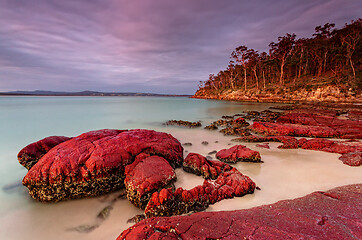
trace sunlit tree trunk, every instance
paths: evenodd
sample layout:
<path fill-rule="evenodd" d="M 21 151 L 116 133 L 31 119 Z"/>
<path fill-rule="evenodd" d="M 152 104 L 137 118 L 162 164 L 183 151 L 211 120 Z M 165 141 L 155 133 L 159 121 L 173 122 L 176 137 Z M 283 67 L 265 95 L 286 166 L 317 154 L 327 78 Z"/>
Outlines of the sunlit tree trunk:
<path fill-rule="evenodd" d="M 259 89 L 259 85 L 257 73 L 256 68 L 255 66 L 254 69 L 253 69 L 256 81 L 256 85 L 257 89 Z"/>
<path fill-rule="evenodd" d="M 281 86 L 285 85 L 284 84 L 283 76 L 284 72 L 285 59 L 285 55 L 283 55 L 281 64 L 280 77 L 280 81 L 279 81 Z"/>

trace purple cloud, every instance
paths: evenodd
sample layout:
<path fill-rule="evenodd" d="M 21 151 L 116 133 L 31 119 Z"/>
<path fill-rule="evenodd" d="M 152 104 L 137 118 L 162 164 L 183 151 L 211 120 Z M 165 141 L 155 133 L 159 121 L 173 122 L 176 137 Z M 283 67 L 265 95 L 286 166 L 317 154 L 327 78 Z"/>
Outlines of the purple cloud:
<path fill-rule="evenodd" d="M 62 91 L 96 90 L 101 91 L 126 91 L 191 94 L 196 90 L 199 81 L 207 79 L 209 73 L 216 73 L 227 65 L 230 53 L 236 46 L 243 45 L 260 50 L 266 50 L 269 43 L 288 32 L 295 32 L 298 37 L 311 37 L 315 26 L 333 21 L 339 27 L 353 19 L 357 19 L 362 11 L 362 2 L 357 0 L 283 0 L 279 1 L 265 0 L 246 1 L 236 0 L 221 1 L 217 0 L 189 0 L 181 1 L 159 0 L 137 0 L 133 1 L 117 0 L 89 0 L 67 1 L 45 0 L 0 0 L 0 91 L 17 90 L 31 90 L 40 89 Z"/>

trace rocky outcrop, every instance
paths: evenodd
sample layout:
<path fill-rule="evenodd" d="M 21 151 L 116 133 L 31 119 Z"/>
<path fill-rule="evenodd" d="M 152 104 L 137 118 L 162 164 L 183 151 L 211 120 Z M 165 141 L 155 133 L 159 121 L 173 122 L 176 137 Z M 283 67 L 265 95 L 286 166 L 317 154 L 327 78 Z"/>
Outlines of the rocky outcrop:
<path fill-rule="evenodd" d="M 251 135 L 250 130 L 248 129 L 242 128 L 229 127 L 225 128 L 219 131 L 225 135 L 242 136 L 247 136 Z"/>
<path fill-rule="evenodd" d="M 218 176 L 220 173 L 229 171 L 233 168 L 229 165 L 222 162 L 209 160 L 203 156 L 199 154 L 194 153 L 190 153 L 185 159 L 183 163 L 183 169 L 187 172 L 195 174 L 199 176 L 203 176 L 206 179 L 211 179 L 215 180 Z"/>
<path fill-rule="evenodd" d="M 223 149 L 216 153 L 216 158 L 222 161 L 229 163 L 235 163 L 239 161 L 250 162 L 261 162 L 261 157 L 259 152 L 250 149 L 245 146 L 241 145 L 237 145 L 227 149 Z"/>
<path fill-rule="evenodd" d="M 234 120 L 230 119 L 220 119 L 218 120 L 213 122 L 209 125 L 204 128 L 210 130 L 215 130 L 219 128 L 217 127 L 231 127 L 231 126 L 234 122 Z"/>
<path fill-rule="evenodd" d="M 334 116 L 329 116 L 325 113 L 322 115 L 314 113 L 307 112 L 307 113 L 302 110 L 297 111 L 299 112 L 292 112 L 285 115 L 277 119 L 277 123 L 285 124 L 293 124 L 305 126 L 309 129 L 309 135 L 315 135 L 323 137 L 327 136 L 345 138 L 362 138 L 362 125 L 360 121 L 350 120 L 344 119 L 340 119 Z M 296 134 L 301 135 L 303 133 L 299 133 L 296 129 Z M 323 132 L 328 132 L 323 135 L 322 131 Z M 317 133 L 313 133 L 314 129 Z"/>
<path fill-rule="evenodd" d="M 208 207 L 209 205 L 227 198 L 238 197 L 254 192 L 255 188 L 255 183 L 248 177 L 239 172 L 238 170 L 224 163 L 216 161 L 209 160 L 198 154 L 194 153 L 190 153 L 184 161 L 183 166 L 186 171 L 200 175 L 207 178 L 202 185 L 197 186 L 189 190 L 184 189 L 180 187 L 173 192 L 172 189 L 163 189 L 159 192 L 154 192 L 145 210 L 146 217 L 161 216 L 167 216 L 183 214 L 193 211 L 199 211 Z"/>
<path fill-rule="evenodd" d="M 236 101 L 266 102 L 281 102 L 285 103 L 306 102 L 329 102 L 356 103 L 362 103 L 362 98 L 361 93 L 357 94 L 353 93 L 350 91 L 344 91 L 337 86 L 333 85 L 327 86 L 321 86 L 314 89 L 314 90 L 302 88 L 293 91 L 292 89 L 284 88 L 286 89 L 277 88 L 276 92 L 271 89 L 269 90 L 263 91 L 252 89 L 246 91 L 242 90 L 232 90 L 228 89 L 223 91 L 210 91 L 210 90 L 201 88 L 194 94 L 193 98 L 214 99 Z"/>
<path fill-rule="evenodd" d="M 41 201 L 57 201 L 82 197 L 95 196 L 117 190 L 124 186 L 125 171 L 125 166 L 132 163 L 137 155 L 144 153 L 146 154 L 159 156 L 167 160 L 169 165 L 173 167 L 180 166 L 183 160 L 183 149 L 180 143 L 173 137 L 169 134 L 148 130 L 141 130 L 102 130 L 89 132 L 59 144 L 51 149 L 32 167 L 24 178 L 23 183 L 29 190 L 30 195 L 34 198 Z"/>
<path fill-rule="evenodd" d="M 345 154 L 353 152 L 357 152 L 362 151 L 362 143 L 360 142 L 349 142 L 335 141 L 324 139 L 318 139 L 304 140 L 304 141 L 301 139 L 298 141 L 302 143 L 298 145 L 300 145 L 302 149 L 316 150 L 334 153 Z"/>
<path fill-rule="evenodd" d="M 270 149 L 270 147 L 268 143 L 264 143 L 262 144 L 256 144 L 257 147 L 261 148 Z"/>
<path fill-rule="evenodd" d="M 208 126 L 206 127 L 210 128 L 213 126 L 217 125 L 221 125 L 227 127 L 219 131 L 225 135 L 244 136 L 246 136 L 251 135 L 250 130 L 246 128 L 246 127 L 250 125 L 244 118 L 240 117 L 239 117 L 234 120 L 219 120 Z"/>
<path fill-rule="evenodd" d="M 358 141 L 336 141 L 324 139 L 317 138 L 308 140 L 304 138 L 298 139 L 288 136 L 269 136 L 265 137 L 255 136 L 248 136 L 234 139 L 231 141 L 240 142 L 280 142 L 284 143 L 277 148 L 290 149 L 302 148 L 303 149 L 320 151 L 343 154 L 339 159 L 345 164 L 352 166 L 358 166 L 362 165 L 362 143 Z"/>
<path fill-rule="evenodd" d="M 23 184 L 28 187 L 30 195 L 34 198 L 41 201 L 54 202 L 68 199 L 95 196 L 117 190 L 125 186 L 128 199 L 135 205 L 145 210 L 145 215 L 149 217 L 154 216 L 167 216 L 202 210 L 214 203 L 223 199 L 242 196 L 254 192 L 255 184 L 251 179 L 227 164 L 217 161 L 211 161 L 198 154 L 190 154 L 183 161 L 183 149 L 181 145 L 175 138 L 168 134 L 149 130 L 109 130 L 105 129 L 86 133 L 63 142 L 50 149 L 29 171 L 23 180 Z M 190 190 L 179 188 L 175 190 L 173 183 L 177 180 L 174 168 L 182 166 L 188 172 L 203 176 L 206 180 L 202 184 Z M 101 215 L 107 214 L 107 208 Z"/>
<path fill-rule="evenodd" d="M 250 125 L 244 118 L 240 117 L 239 117 L 235 119 L 232 124 L 232 127 L 236 128 L 240 128 L 249 126 Z"/>
<path fill-rule="evenodd" d="M 50 150 L 57 145 L 63 142 L 71 139 L 71 138 L 63 136 L 50 136 L 33 143 L 23 148 L 18 154 L 18 159 L 19 163 L 29 170 L 31 168 L 38 162 L 38 160 Z"/>
<path fill-rule="evenodd" d="M 217 130 L 218 129 L 218 125 L 217 127 L 216 125 L 212 123 L 212 124 L 206 126 L 205 129 L 210 130 Z"/>
<path fill-rule="evenodd" d="M 357 151 L 355 152 L 351 152 L 343 154 L 339 159 L 345 164 L 351 166 L 361 166 L 362 164 L 362 151 Z"/>
<path fill-rule="evenodd" d="M 325 192 L 315 192 L 304 197 L 291 200 L 285 200 L 269 205 L 261 206 L 249 209 L 225 212 L 206 212 L 196 213 L 188 216 L 166 217 L 162 218 L 158 217 L 144 220 L 124 231 L 120 235 L 116 240 L 127 239 L 362 239 L 361 225 L 362 223 L 362 201 L 361 197 L 362 191 L 362 184 L 339 187 Z"/>
<path fill-rule="evenodd" d="M 276 136 L 280 135 L 285 136 L 308 137 L 320 137 L 327 138 L 338 137 L 341 135 L 337 131 L 327 126 L 311 126 L 295 124 L 284 124 L 264 122 L 254 122 L 250 128 L 253 132 L 267 136 Z"/>
<path fill-rule="evenodd" d="M 125 175 L 126 177 L 124 181 L 127 193 L 127 197 L 133 204 L 142 209 L 144 209 L 149 201 L 152 194 L 153 193 L 162 189 L 163 188 L 174 187 L 172 183 L 176 181 L 176 175 L 174 170 L 168 162 L 164 158 L 157 156 L 151 156 L 147 154 L 142 153 L 137 156 L 135 161 L 125 167 Z"/>
<path fill-rule="evenodd" d="M 282 115 L 282 113 L 280 112 L 276 112 L 269 110 L 265 110 L 260 112 L 256 111 L 250 111 L 244 112 L 244 118 L 250 120 L 261 122 L 276 122 L 274 121 Z"/>
<path fill-rule="evenodd" d="M 231 140 L 234 142 L 282 142 L 283 144 L 277 147 L 279 148 L 288 149 L 292 149 L 296 148 L 301 147 L 301 143 L 302 145 L 306 139 L 301 139 L 299 142 L 296 138 L 289 136 L 257 136 L 253 135 L 251 136 L 247 136 L 234 139 Z M 263 146 L 259 145 L 260 147 L 264 147 L 268 148 L 270 146 Z"/>
<path fill-rule="evenodd" d="M 201 122 L 193 122 L 181 120 L 170 120 L 163 124 L 166 125 L 172 125 L 185 126 L 191 128 L 201 127 L 202 126 Z"/>

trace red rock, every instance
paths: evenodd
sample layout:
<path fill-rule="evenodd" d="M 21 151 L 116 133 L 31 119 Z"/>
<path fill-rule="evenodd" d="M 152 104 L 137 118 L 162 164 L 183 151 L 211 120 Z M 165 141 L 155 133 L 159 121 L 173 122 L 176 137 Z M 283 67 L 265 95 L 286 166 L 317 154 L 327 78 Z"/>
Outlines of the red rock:
<path fill-rule="evenodd" d="M 218 161 L 209 160 L 205 157 L 199 154 L 195 153 L 189 153 L 185 159 L 183 163 L 183 169 L 187 172 L 193 173 L 199 176 L 201 175 L 206 179 L 216 179 L 219 175 L 222 172 L 231 170 L 233 168 L 229 165 Z"/>
<path fill-rule="evenodd" d="M 265 122 L 255 122 L 251 125 L 250 129 L 255 132 L 266 136 L 285 135 L 293 135 L 295 131 L 294 130 L 293 128 L 282 125 L 284 124 L 280 124 Z"/>
<path fill-rule="evenodd" d="M 356 151 L 358 152 L 352 152 L 343 154 L 339 159 L 345 164 L 351 166 L 358 166 L 362 165 L 362 152 L 360 151 Z"/>
<path fill-rule="evenodd" d="M 245 146 L 241 145 L 237 145 L 227 149 L 223 149 L 216 153 L 216 158 L 225 162 L 231 163 L 235 163 L 239 161 L 250 162 L 261 162 L 261 157 L 259 152 L 250 149 Z"/>
<path fill-rule="evenodd" d="M 339 159 L 345 164 L 352 166 L 358 166 L 362 165 L 361 157 L 362 147 L 362 143 L 358 142 L 349 142 L 335 141 L 324 139 L 314 139 L 308 140 L 304 139 L 300 139 L 296 141 L 298 142 L 298 146 L 304 149 L 322 151 L 343 154 Z"/>
<path fill-rule="evenodd" d="M 145 215 L 149 217 L 150 216 L 168 216 L 180 214 L 180 212 L 176 212 L 175 209 L 175 203 L 179 203 L 174 200 L 175 195 L 172 191 L 170 187 L 169 189 L 164 188 L 159 192 L 154 192 L 151 197 L 148 203 L 147 204 L 145 211 Z M 177 189 L 176 192 L 180 193 L 180 189 Z"/>
<path fill-rule="evenodd" d="M 246 120 L 244 118 L 240 117 L 236 119 L 235 118 L 234 123 L 239 124 L 247 124 Z"/>
<path fill-rule="evenodd" d="M 183 166 L 187 171 L 202 175 L 203 177 L 208 178 L 213 175 L 209 169 L 213 169 L 217 175 L 215 181 L 208 179 L 204 181 L 203 185 L 192 188 L 194 189 L 186 190 L 179 188 L 173 193 L 171 189 L 162 189 L 160 193 L 154 193 L 145 209 L 145 215 L 149 217 L 156 216 L 167 216 L 183 214 L 192 211 L 199 211 L 204 209 L 209 205 L 227 198 L 240 197 L 246 194 L 253 193 L 256 187 L 254 182 L 248 177 L 240 173 L 237 169 L 233 168 L 227 164 L 222 162 L 208 160 L 204 157 L 195 153 L 190 153 L 186 158 Z"/>
<path fill-rule="evenodd" d="M 288 123 L 301 125 L 305 125 L 311 128 L 312 133 L 308 136 L 324 137 L 361 138 L 362 136 L 362 125 L 360 121 L 340 119 L 336 117 L 316 114 L 308 113 L 304 113 L 299 111 L 287 114 L 278 118 L 276 123 Z M 324 128 L 328 133 L 321 131 Z"/>
<path fill-rule="evenodd" d="M 348 114 L 349 119 L 354 120 L 361 121 L 362 119 L 362 111 L 349 111 Z"/>
<path fill-rule="evenodd" d="M 232 139 L 232 141 L 239 142 L 281 142 L 281 140 L 282 136 L 260 136 L 253 135 L 249 136 L 246 136 L 234 139 Z"/>
<path fill-rule="evenodd" d="M 240 117 L 238 118 L 237 118 L 232 122 L 232 126 L 235 128 L 238 128 L 245 127 L 250 125 L 244 118 Z"/>
<path fill-rule="evenodd" d="M 243 136 L 247 136 L 251 135 L 250 130 L 245 128 L 232 127 L 229 127 L 225 128 L 219 131 L 222 133 L 226 136 L 227 135 Z"/>
<path fill-rule="evenodd" d="M 18 157 L 19 163 L 29 170 L 31 168 L 37 163 L 40 158 L 44 155 L 51 149 L 57 145 L 63 142 L 71 139 L 71 138 L 63 136 L 50 136 L 33 143 L 25 147 L 18 153 Z"/>
<path fill-rule="evenodd" d="M 278 148 L 289 149 L 294 149 L 300 147 L 300 143 L 304 143 L 305 138 L 303 141 L 302 139 L 298 140 L 296 138 L 288 136 L 268 136 L 264 137 L 256 136 L 250 136 L 248 137 L 243 137 L 235 139 L 233 139 L 233 141 L 242 142 L 242 141 L 249 142 L 282 142 L 283 144 L 279 146 L 278 147 Z M 262 145 L 258 145 L 256 146 L 260 146 Z"/>
<path fill-rule="evenodd" d="M 288 136 L 269 136 L 265 137 L 253 136 L 247 136 L 249 137 L 244 137 L 233 139 L 233 141 L 260 142 L 280 142 L 284 143 L 277 148 L 293 148 L 291 149 L 301 148 L 311 150 L 323 151 L 327 152 L 343 154 L 340 158 L 343 162 L 345 164 L 352 166 L 358 166 L 362 165 L 360 158 L 360 152 L 362 152 L 362 143 L 358 141 L 335 141 L 324 139 L 312 139 L 308 140 L 304 138 L 298 139 Z"/>
<path fill-rule="evenodd" d="M 270 147 L 268 143 L 264 143 L 262 144 L 256 144 L 257 147 L 263 148 L 270 149 Z"/>
<path fill-rule="evenodd" d="M 250 129 L 255 132 L 267 136 L 288 136 L 311 137 L 336 137 L 340 135 L 340 133 L 327 126 L 309 126 L 294 124 L 282 124 L 278 123 L 258 122 L 254 122 Z"/>
<path fill-rule="evenodd" d="M 299 147 L 299 143 L 297 139 L 293 137 L 286 137 L 284 138 L 280 138 L 282 143 L 283 143 L 282 145 L 278 146 L 278 148 L 287 149 L 297 149 Z"/>
<path fill-rule="evenodd" d="M 173 184 L 176 180 L 176 175 L 173 168 L 170 165 L 164 158 L 157 156 L 150 156 L 147 154 L 140 154 L 132 164 L 127 165 L 125 169 L 125 173 L 126 177 L 124 181 L 126 189 L 128 199 L 139 208 L 144 209 L 146 206 L 153 192 L 154 192 L 166 187 L 173 186 Z"/>
<path fill-rule="evenodd" d="M 333 141 L 325 139 L 313 139 L 306 141 L 301 147 L 304 149 L 316 150 L 335 153 L 343 154 L 352 152 L 361 151 L 362 151 L 362 144 L 358 142 L 354 143 L 352 142 L 348 143 L 350 142 Z"/>
<path fill-rule="evenodd" d="M 249 209 L 220 212 L 201 212 L 186 216 L 166 217 L 158 217 L 146 219 L 129 228 L 121 233 L 117 240 L 130 239 L 168 239 L 362 239 L 362 234 L 361 227 L 362 221 L 362 198 L 360 197 L 362 193 L 362 184 L 339 187 L 325 192 L 315 192 L 304 197 L 291 200 L 280 201 L 274 204 L 261 206 Z"/>
<path fill-rule="evenodd" d="M 142 153 L 161 156 L 165 159 L 173 166 L 180 166 L 182 162 L 183 149 L 180 143 L 173 137 L 169 134 L 148 130 L 100 130 L 86 133 L 57 145 L 48 152 L 32 167 L 24 178 L 23 183 L 29 190 L 29 192 L 32 197 L 41 201 L 58 201 L 67 199 L 98 195 L 120 189 L 124 184 L 124 167 L 133 162 L 135 157 Z"/>

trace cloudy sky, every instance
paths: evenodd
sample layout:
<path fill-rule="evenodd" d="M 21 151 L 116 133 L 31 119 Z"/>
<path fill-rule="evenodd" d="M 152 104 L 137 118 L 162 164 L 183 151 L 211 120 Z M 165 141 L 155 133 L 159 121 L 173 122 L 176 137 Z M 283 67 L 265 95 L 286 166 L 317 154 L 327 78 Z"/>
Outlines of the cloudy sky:
<path fill-rule="evenodd" d="M 296 33 L 298 37 L 309 37 L 313 34 L 315 26 L 328 22 L 335 23 L 339 29 L 345 23 L 362 16 L 362 0 L 176 0 L 0 0 L 0 91 L 25 90 L 81 91 L 85 90 L 106 91 L 192 94 L 197 88 L 198 81 L 207 80 L 209 73 L 216 73 L 227 66 L 230 54 L 235 47 L 243 45 L 262 51 L 267 49 L 268 44 L 286 33 Z"/>

